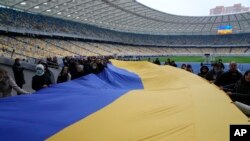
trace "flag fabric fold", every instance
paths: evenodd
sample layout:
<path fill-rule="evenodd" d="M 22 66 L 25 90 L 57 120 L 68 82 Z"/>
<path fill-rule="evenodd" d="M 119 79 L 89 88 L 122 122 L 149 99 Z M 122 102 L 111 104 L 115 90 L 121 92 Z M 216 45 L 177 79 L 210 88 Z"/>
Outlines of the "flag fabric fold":
<path fill-rule="evenodd" d="M 41 90 L 31 95 L 27 95 L 11 97 L 0 99 L 0 136 L 1 140 L 21 140 L 25 141 L 32 140 L 44 140 L 66 127 L 90 115 L 103 108 L 131 90 L 136 89 L 143 89 L 143 86 L 139 77 L 135 74 L 118 68 L 109 64 L 107 68 L 101 73 L 97 75 L 91 74 L 78 79 L 63 83 Z"/>

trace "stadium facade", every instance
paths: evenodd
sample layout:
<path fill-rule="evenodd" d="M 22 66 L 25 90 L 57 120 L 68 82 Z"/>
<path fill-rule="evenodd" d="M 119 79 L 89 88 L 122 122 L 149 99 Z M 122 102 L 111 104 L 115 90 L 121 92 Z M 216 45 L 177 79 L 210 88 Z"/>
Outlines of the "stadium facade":
<path fill-rule="evenodd" d="M 250 12 L 245 13 L 235 14 L 216 16 L 179 16 L 165 13 L 149 8 L 134 0 L 64 0 L 37 0 L 33 1 L 23 0 L 10 0 L 6 1 L 1 1 L 0 4 L 11 8 L 18 9 L 28 12 L 45 15 L 88 24 L 94 25 L 101 27 L 118 31 L 133 33 L 155 34 L 166 35 L 207 35 L 216 34 L 218 26 L 227 25 L 232 25 L 234 33 L 243 33 L 250 32 Z"/>

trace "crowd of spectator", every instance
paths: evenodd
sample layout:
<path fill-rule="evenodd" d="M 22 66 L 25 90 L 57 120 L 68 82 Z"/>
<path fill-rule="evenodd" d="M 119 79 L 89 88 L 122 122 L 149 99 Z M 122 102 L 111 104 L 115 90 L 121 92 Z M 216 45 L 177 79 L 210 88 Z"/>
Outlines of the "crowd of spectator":
<path fill-rule="evenodd" d="M 112 58 L 111 56 L 107 57 L 84 57 L 78 56 L 80 57 L 67 57 L 63 58 L 63 66 L 56 80 L 54 75 L 51 70 L 50 72 L 49 66 L 47 62 L 40 61 L 36 67 L 36 74 L 32 79 L 32 88 L 37 91 L 43 88 L 49 87 L 49 86 L 57 83 L 61 83 L 79 78 L 86 75 L 91 74 L 89 73 L 97 74 L 103 71 L 103 70 L 107 65 L 108 62 L 109 64 L 109 59 Z"/>
<path fill-rule="evenodd" d="M 56 56 L 52 57 L 47 57 L 46 60 L 48 66 L 52 68 L 59 68 L 58 60 Z"/>
<path fill-rule="evenodd" d="M 177 65 L 174 60 L 172 60 L 169 58 L 167 58 L 167 59 L 164 64 L 164 65 L 168 65 L 172 66 L 177 67 Z"/>
<path fill-rule="evenodd" d="M 211 83 L 213 83 L 218 86 L 221 87 L 223 87 L 224 90 L 234 87 L 235 83 L 241 79 L 243 75 L 242 74 L 238 69 L 237 64 L 236 62 L 232 61 L 229 64 L 229 70 L 227 70 L 226 72 L 225 67 L 221 59 L 219 59 L 211 64 L 211 69 L 207 66 L 202 63 L 201 62 L 200 71 L 197 75 L 207 80 Z M 193 69 L 191 64 L 181 64 L 180 68 L 192 73 L 194 73 Z M 174 67 L 178 67 L 177 66 L 174 62 L 174 60 L 170 61 L 172 60 L 169 58 L 165 61 L 164 65 L 169 65 Z M 158 58 L 156 58 L 153 62 L 154 64 L 161 65 L 161 64 Z M 249 89 L 250 91 L 250 86 Z"/>
<path fill-rule="evenodd" d="M 61 83 L 79 78 L 81 77 L 92 73 L 95 74 L 102 72 L 109 62 L 109 59 L 113 58 L 111 57 L 113 56 L 103 57 L 82 57 L 78 56 L 80 57 L 67 57 L 63 58 L 63 62 L 64 66 L 62 67 L 61 71 L 58 76 L 54 76 L 53 72 L 51 71 L 49 67 L 48 62 L 44 61 L 39 61 L 35 69 L 35 74 L 32 78 L 32 80 L 31 85 L 33 90 L 37 91 L 51 86 L 57 83 Z M 30 93 L 22 89 L 23 85 L 27 83 L 24 78 L 23 68 L 19 58 L 16 58 L 12 68 L 13 68 L 14 78 L 14 79 L 11 77 L 7 71 L 1 68 L 0 69 L 0 97 L 4 97 L 11 96 L 12 92 L 11 93 L 12 87 L 17 93 L 17 95 L 24 94 L 28 94 Z"/>
<path fill-rule="evenodd" d="M 225 67 L 221 59 L 219 59 L 219 60 L 213 63 L 212 66 L 211 70 L 208 69 L 210 68 L 202 63 L 201 64 L 200 71 L 197 75 L 216 85 L 221 89 L 225 91 L 236 104 L 243 112 L 249 116 L 250 116 L 250 70 L 247 70 L 244 74 L 244 75 L 238 70 L 237 63 L 233 61 L 232 60 L 229 64 L 229 69 L 225 71 Z M 193 73 L 192 66 L 189 64 L 182 64 L 180 68 L 185 70 L 191 73 Z M 171 64 L 172 61 L 168 58 L 164 65 L 170 65 L 176 67 L 178 66 L 176 66 Z M 152 62 L 158 65 L 160 65 L 161 64 L 158 58 L 157 58 Z M 150 61 L 152 60 L 147 60 Z"/>

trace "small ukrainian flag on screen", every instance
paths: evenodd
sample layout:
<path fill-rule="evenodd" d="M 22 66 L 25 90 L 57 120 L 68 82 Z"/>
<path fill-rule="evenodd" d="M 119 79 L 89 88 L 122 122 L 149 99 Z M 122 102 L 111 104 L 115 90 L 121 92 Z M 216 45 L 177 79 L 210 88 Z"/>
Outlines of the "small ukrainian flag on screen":
<path fill-rule="evenodd" d="M 219 26 L 218 29 L 217 33 L 221 35 L 230 34 L 234 31 L 232 31 L 232 26 L 228 25 L 226 26 Z"/>

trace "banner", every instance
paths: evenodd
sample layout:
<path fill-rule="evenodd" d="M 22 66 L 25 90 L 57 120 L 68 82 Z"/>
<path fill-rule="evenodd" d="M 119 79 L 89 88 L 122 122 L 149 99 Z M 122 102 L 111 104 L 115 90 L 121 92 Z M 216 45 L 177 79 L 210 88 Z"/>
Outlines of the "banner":
<path fill-rule="evenodd" d="M 75 141 L 75 140 L 86 141 L 130 141 L 136 140 L 165 141 L 167 140 L 174 141 L 225 141 L 229 140 L 229 128 L 231 124 L 249 124 L 248 119 L 231 101 L 229 97 L 221 90 L 216 86 L 196 75 L 181 69 L 169 66 L 162 67 L 148 62 L 126 62 L 113 60 L 111 65 L 98 75 L 91 74 L 79 79 L 53 86 L 31 95 L 18 96 L 0 99 L 0 132 L 1 140 L 26 140 Z"/>

